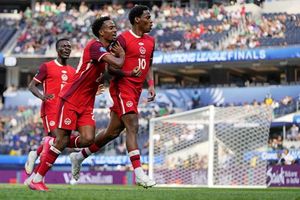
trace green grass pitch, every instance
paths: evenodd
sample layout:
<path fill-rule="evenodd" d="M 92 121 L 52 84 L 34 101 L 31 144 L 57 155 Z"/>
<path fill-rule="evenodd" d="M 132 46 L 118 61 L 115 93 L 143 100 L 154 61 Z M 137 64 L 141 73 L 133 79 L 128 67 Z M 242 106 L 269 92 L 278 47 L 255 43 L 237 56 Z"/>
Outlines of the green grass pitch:
<path fill-rule="evenodd" d="M 117 186 L 119 185 L 111 186 L 89 185 L 77 185 L 73 186 L 69 185 L 49 185 L 50 192 L 31 191 L 25 186 L 17 184 L 16 185 L 8 184 L 0 184 L 0 200 L 42 200 L 46 199 L 63 200 L 123 200 L 175 200 L 300 200 L 300 188 L 285 189 L 281 188 L 263 189 L 219 189 L 197 188 L 164 188 L 158 187 L 146 189 L 136 186 Z"/>

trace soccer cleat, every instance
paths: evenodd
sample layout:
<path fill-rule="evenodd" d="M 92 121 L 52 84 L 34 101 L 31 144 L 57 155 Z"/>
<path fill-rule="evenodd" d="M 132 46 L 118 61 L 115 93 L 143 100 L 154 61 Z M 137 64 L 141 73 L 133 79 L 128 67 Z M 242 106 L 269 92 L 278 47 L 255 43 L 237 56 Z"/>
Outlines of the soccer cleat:
<path fill-rule="evenodd" d="M 70 185 L 74 185 L 78 184 L 78 181 L 76 180 L 72 177 L 72 179 L 70 181 Z"/>
<path fill-rule="evenodd" d="M 34 168 L 34 165 L 37 158 L 37 154 L 36 151 L 30 151 L 28 155 L 27 160 L 25 164 L 25 170 L 26 174 L 29 174 L 27 175 L 31 174 Z"/>
<path fill-rule="evenodd" d="M 81 160 L 77 159 L 77 154 L 79 153 L 71 153 L 69 157 L 70 157 L 71 165 L 72 178 L 76 180 L 77 181 L 79 180 L 80 174 L 81 164 L 83 160 Z"/>
<path fill-rule="evenodd" d="M 29 187 L 31 190 L 44 191 L 49 191 L 49 188 L 47 187 L 43 181 L 35 183 L 32 181 L 31 181 L 29 185 Z"/>
<path fill-rule="evenodd" d="M 31 182 L 31 181 L 34 179 L 30 177 L 32 176 L 28 177 L 24 182 L 24 185 L 29 186 Z"/>
<path fill-rule="evenodd" d="M 140 186 L 144 187 L 145 188 L 154 187 L 152 186 L 156 185 L 156 182 L 155 181 L 150 179 L 147 175 L 143 174 L 145 175 L 136 176 L 136 180 L 135 180 L 137 185 Z"/>

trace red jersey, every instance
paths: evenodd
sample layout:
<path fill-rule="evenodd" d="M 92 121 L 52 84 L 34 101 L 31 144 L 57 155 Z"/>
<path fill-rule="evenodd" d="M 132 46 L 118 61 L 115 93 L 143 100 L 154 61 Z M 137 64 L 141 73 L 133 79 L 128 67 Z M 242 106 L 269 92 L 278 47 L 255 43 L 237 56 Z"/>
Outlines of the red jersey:
<path fill-rule="evenodd" d="M 122 33 L 118 36 L 118 40 L 120 44 L 123 48 L 125 52 L 125 60 L 122 69 L 124 71 L 131 71 L 138 66 L 142 69 L 142 73 L 140 77 L 125 77 L 119 78 L 115 77 L 111 82 L 110 87 L 112 88 L 116 88 L 115 84 L 120 84 L 125 85 L 136 90 L 137 94 L 141 92 L 149 70 L 152 63 L 153 54 L 154 50 L 155 44 L 154 38 L 145 33 L 142 37 L 136 35 L 131 31 L 126 31 Z"/>
<path fill-rule="evenodd" d="M 41 110 L 41 114 L 42 118 L 43 116 L 56 113 L 56 105 L 59 93 L 64 85 L 73 78 L 73 77 L 75 73 L 75 69 L 72 67 L 68 65 L 62 65 L 56 60 L 52 60 L 52 61 L 44 63 L 40 66 L 38 71 L 34 78 L 33 79 L 38 82 L 43 84 L 43 89 L 44 94 L 53 94 L 55 98 L 45 101 L 42 102 Z"/>
<path fill-rule="evenodd" d="M 77 68 L 76 73 L 72 81 L 66 84 L 59 95 L 63 99 L 76 106 L 94 106 L 95 96 L 103 74 L 105 70 L 106 63 L 101 60 L 104 55 L 108 54 L 107 50 L 99 40 L 91 39 L 86 46 L 81 57 Z"/>

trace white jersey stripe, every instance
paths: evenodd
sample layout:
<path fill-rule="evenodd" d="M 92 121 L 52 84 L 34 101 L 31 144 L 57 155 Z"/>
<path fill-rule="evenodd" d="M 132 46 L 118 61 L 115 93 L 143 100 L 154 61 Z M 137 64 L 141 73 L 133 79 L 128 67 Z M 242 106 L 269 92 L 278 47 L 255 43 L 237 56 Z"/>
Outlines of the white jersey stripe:
<path fill-rule="evenodd" d="M 83 60 L 84 51 L 83 51 L 80 57 L 80 60 L 77 66 L 76 72 L 77 74 L 80 70 L 82 66 Z"/>
<path fill-rule="evenodd" d="M 48 119 L 46 115 L 45 117 L 45 121 L 47 129 L 47 132 L 50 133 L 50 129 Z"/>
<path fill-rule="evenodd" d="M 39 83 L 43 83 L 35 77 L 33 79 Z"/>
<path fill-rule="evenodd" d="M 61 110 L 61 113 L 59 121 L 59 127 L 57 128 L 61 128 L 62 126 L 63 117 L 64 111 L 64 105 Z"/>
<path fill-rule="evenodd" d="M 110 53 L 106 53 L 102 54 L 98 59 L 98 62 L 100 62 L 103 56 L 107 55 L 108 54 Z"/>
<path fill-rule="evenodd" d="M 122 109 L 122 114 L 125 114 L 125 110 L 124 103 L 121 97 L 121 93 L 120 92 L 119 97 L 121 103 Z"/>

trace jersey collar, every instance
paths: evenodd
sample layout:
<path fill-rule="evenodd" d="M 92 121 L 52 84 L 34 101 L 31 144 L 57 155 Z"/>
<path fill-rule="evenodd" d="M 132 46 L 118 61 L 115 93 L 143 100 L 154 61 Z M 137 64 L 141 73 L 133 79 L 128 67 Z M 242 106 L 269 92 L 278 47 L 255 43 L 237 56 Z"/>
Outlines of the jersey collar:
<path fill-rule="evenodd" d="M 142 37 L 137 35 L 131 30 L 128 31 L 133 35 L 133 36 L 137 38 L 141 38 Z"/>
<path fill-rule="evenodd" d="M 58 62 L 56 58 L 54 61 L 58 66 L 64 66 Z"/>

